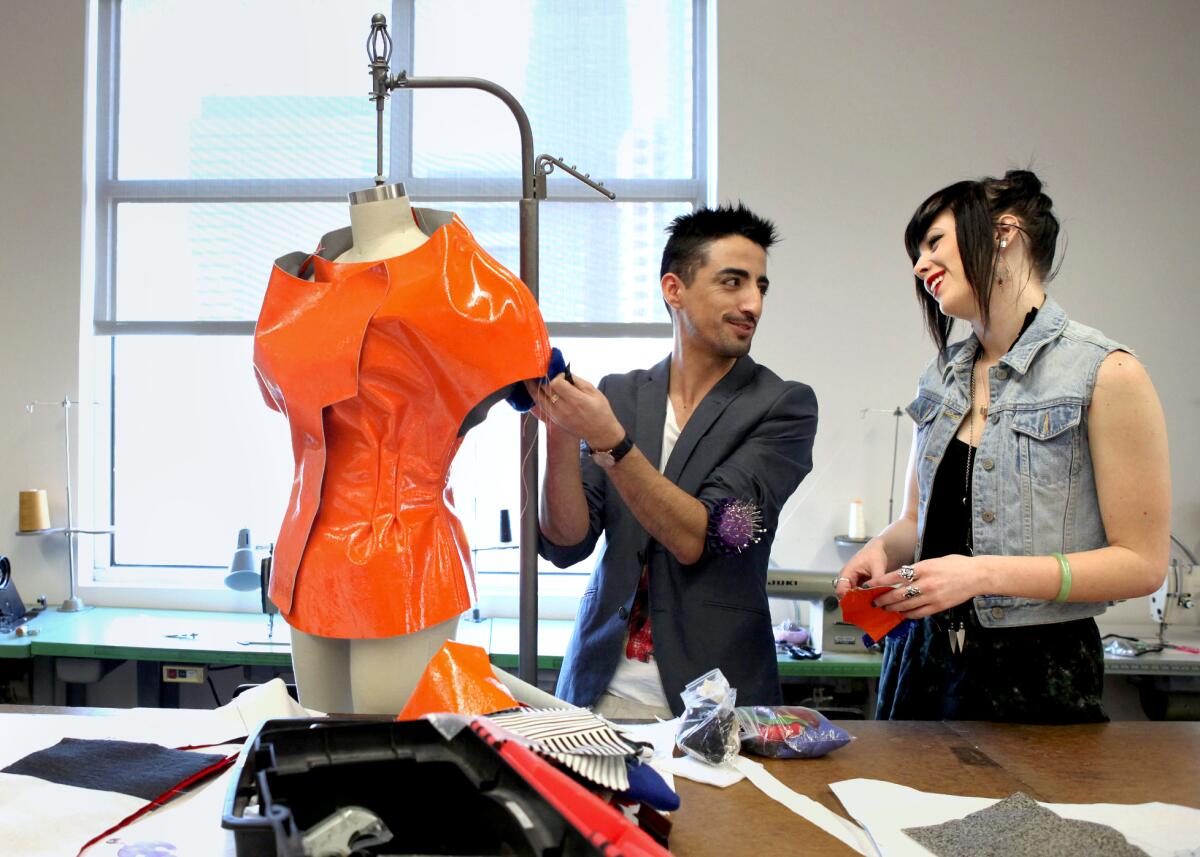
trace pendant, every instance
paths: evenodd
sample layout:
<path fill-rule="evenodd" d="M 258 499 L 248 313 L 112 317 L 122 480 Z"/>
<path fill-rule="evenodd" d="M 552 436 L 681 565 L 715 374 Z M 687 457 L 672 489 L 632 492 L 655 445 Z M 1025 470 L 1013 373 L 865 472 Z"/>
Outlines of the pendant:
<path fill-rule="evenodd" d="M 979 410 L 982 418 L 986 418 L 988 413 L 988 408 L 985 406 L 980 406 Z"/>
<path fill-rule="evenodd" d="M 952 621 L 947 631 L 952 654 L 961 654 L 965 648 L 966 631 L 965 630 L 965 622 L 959 622 L 956 630 Z"/>

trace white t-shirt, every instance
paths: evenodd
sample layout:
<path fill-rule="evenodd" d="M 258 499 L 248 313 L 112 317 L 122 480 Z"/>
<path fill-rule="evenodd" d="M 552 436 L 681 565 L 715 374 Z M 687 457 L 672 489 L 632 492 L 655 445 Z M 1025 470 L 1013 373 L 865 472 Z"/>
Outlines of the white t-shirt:
<path fill-rule="evenodd" d="M 653 655 L 647 663 L 626 657 L 624 649 L 629 637 L 627 632 L 617 667 L 607 692 L 615 696 L 652 706 L 670 707 L 663 688 L 659 669 Z M 659 468 L 660 472 L 664 471 L 680 432 L 672 404 L 668 395 Z"/>

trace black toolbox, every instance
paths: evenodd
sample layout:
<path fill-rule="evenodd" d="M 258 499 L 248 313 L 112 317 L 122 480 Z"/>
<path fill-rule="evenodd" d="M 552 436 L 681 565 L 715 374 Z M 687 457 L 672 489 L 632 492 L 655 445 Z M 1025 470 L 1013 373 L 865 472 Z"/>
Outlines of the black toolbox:
<path fill-rule="evenodd" d="M 391 721 L 304 718 L 266 721 L 248 741 L 239 760 L 225 802 L 222 826 L 234 832 L 237 857 L 326 857 L 330 855 L 519 855 L 531 857 L 574 857 L 578 855 L 667 855 L 666 851 L 595 795 L 480 717 L 445 737 L 429 720 Z M 391 834 L 381 839 L 380 824 Z"/>

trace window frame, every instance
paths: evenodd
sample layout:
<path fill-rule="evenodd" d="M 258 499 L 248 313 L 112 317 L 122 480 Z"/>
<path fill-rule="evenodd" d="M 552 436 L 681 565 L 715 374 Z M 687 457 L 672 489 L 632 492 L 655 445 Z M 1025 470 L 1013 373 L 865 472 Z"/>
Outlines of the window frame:
<path fill-rule="evenodd" d="M 120 0 L 99 0 L 97 8 L 97 58 L 95 123 L 93 338 L 110 337 L 107 353 L 108 420 L 108 468 L 95 467 L 96 494 L 107 494 L 108 516 L 114 526 L 117 477 L 115 465 L 116 386 L 116 337 L 132 335 L 253 336 L 255 321 L 153 320 L 125 321 L 117 319 L 117 209 L 127 203 L 345 202 L 350 192 L 363 189 L 364 177 L 305 179 L 122 179 L 118 177 L 120 112 Z M 699 207 L 708 201 L 710 184 L 709 65 L 714 54 L 709 38 L 711 8 L 706 0 L 692 0 L 692 176 L 687 179 L 602 179 L 621 202 L 685 202 Z M 520 177 L 424 178 L 412 175 L 412 97 L 391 98 L 387 118 L 390 125 L 388 182 L 402 182 L 413 201 L 449 199 L 464 202 L 510 202 L 517 207 L 521 196 Z M 624 338 L 670 338 L 670 323 L 618 322 L 547 322 L 551 337 Z M 388 22 L 395 43 L 391 64 L 393 71 L 412 68 L 416 0 L 390 0 Z M 549 201 L 604 205 L 612 203 L 581 183 L 572 181 L 554 183 Z M 158 564 L 151 566 L 115 562 L 116 536 L 108 540 L 107 562 L 101 545 L 96 546 L 94 569 L 171 569 L 174 573 L 207 566 Z M 486 574 L 513 576 L 513 572 L 482 572 Z M 520 153 L 514 146 L 513 161 L 519 161 Z"/>

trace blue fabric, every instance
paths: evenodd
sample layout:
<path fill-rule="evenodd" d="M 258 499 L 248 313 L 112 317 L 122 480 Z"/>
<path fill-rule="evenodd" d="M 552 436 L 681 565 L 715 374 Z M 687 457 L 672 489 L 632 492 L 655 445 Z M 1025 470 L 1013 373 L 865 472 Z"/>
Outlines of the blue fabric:
<path fill-rule="evenodd" d="M 535 404 L 523 383 L 516 383 L 511 389 L 511 393 L 505 400 L 517 411 L 523 413 L 529 411 Z M 548 373 L 542 380 L 548 382 L 558 375 L 566 371 L 568 365 L 561 351 L 556 347 L 552 347 Z"/>
<path fill-rule="evenodd" d="M 669 788 L 659 773 L 649 765 L 631 762 L 629 766 L 629 789 L 619 795 L 624 798 L 643 803 L 658 811 L 676 811 L 680 806 L 680 797 Z"/>

